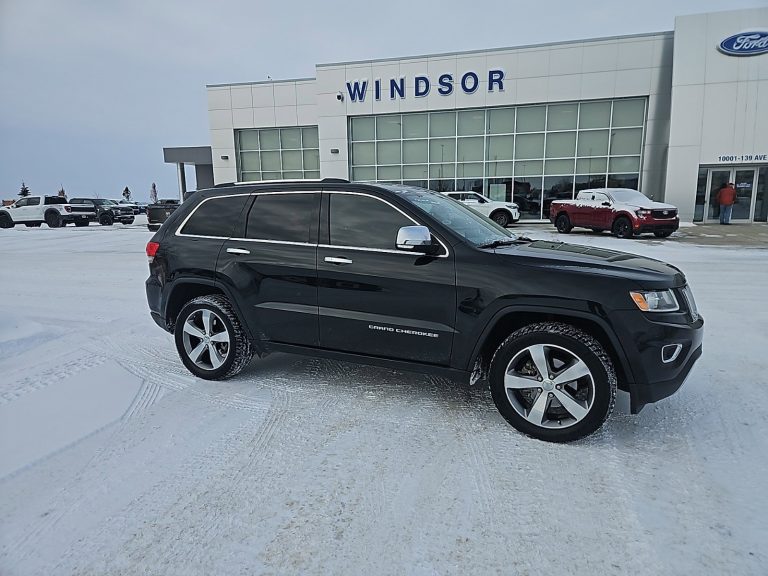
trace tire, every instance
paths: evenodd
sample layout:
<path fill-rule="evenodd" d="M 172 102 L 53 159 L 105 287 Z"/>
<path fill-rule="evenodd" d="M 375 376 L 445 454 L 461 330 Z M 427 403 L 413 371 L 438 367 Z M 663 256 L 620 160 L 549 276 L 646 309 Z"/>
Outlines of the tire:
<path fill-rule="evenodd" d="M 50 211 L 45 214 L 45 222 L 49 228 L 57 228 L 62 226 L 62 221 L 61 216 L 58 212 Z"/>
<path fill-rule="evenodd" d="M 124 225 L 130 225 L 134 223 L 135 219 L 136 218 L 130 218 L 123 222 Z"/>
<path fill-rule="evenodd" d="M 250 340 L 228 299 L 221 295 L 208 295 L 194 298 L 184 306 L 175 320 L 174 337 L 177 351 L 184 365 L 194 375 L 205 380 L 222 380 L 238 374 L 249 362 L 253 355 L 253 348 Z M 186 328 L 190 323 L 201 336 L 216 336 L 222 339 L 207 342 Z M 210 313 L 206 331 L 204 317 L 206 312 Z M 197 361 L 192 358 L 197 353 Z"/>
<path fill-rule="evenodd" d="M 567 214 L 562 213 L 557 216 L 555 220 L 555 225 L 559 233 L 567 234 L 570 233 L 573 227 Z"/>
<path fill-rule="evenodd" d="M 658 238 L 665 238 L 669 237 L 672 233 L 671 229 L 668 231 L 654 231 L 654 236 Z"/>
<path fill-rule="evenodd" d="M 614 408 L 617 383 L 614 368 L 609 356 L 597 340 L 583 331 L 564 323 L 548 322 L 528 325 L 512 333 L 497 349 L 491 361 L 489 376 L 492 397 L 497 408 L 507 422 L 524 434 L 541 440 L 553 442 L 569 442 L 591 434 L 601 427 Z M 533 355 L 539 350 L 543 356 L 547 372 L 553 371 L 539 380 L 540 373 Z M 575 380 L 558 383 L 557 378 L 572 368 L 577 370 Z M 512 385 L 508 389 L 505 380 Z"/>
<path fill-rule="evenodd" d="M 6 229 L 9 228 L 14 228 L 15 224 L 11 217 L 7 213 L 2 213 L 0 216 L 0 228 Z"/>
<path fill-rule="evenodd" d="M 98 220 L 100 225 L 105 226 L 112 226 L 114 221 L 113 217 L 109 214 L 105 213 L 103 213 L 99 216 Z"/>
<path fill-rule="evenodd" d="M 508 226 L 512 219 L 510 213 L 504 210 L 499 210 L 491 214 L 490 218 L 500 226 L 504 227 Z"/>
<path fill-rule="evenodd" d="M 619 216 L 614 222 L 612 228 L 612 232 L 616 237 L 626 239 L 632 238 L 634 234 L 631 221 L 626 216 Z"/>

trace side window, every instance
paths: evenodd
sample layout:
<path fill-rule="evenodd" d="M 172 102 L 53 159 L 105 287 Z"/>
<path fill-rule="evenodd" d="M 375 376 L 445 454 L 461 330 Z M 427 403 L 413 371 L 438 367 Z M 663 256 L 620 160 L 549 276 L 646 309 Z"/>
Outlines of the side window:
<path fill-rule="evenodd" d="M 237 223 L 246 201 L 251 198 L 246 194 L 236 196 L 212 198 L 202 202 L 192 214 L 190 218 L 182 228 L 181 233 L 186 235 L 207 236 L 226 238 L 230 237 L 234 228 Z"/>
<path fill-rule="evenodd" d="M 23 198 L 15 202 L 16 207 L 23 207 L 28 205 L 28 199 L 24 198 Z"/>
<path fill-rule="evenodd" d="M 354 194 L 341 194 L 335 193 L 330 195 L 330 210 L 329 221 L 330 241 L 331 245 L 395 250 L 398 230 L 402 227 L 414 225 L 414 222 L 390 205 L 373 197 Z"/>
<path fill-rule="evenodd" d="M 599 203 L 608 202 L 608 199 L 606 195 L 601 193 L 598 193 L 594 195 L 594 199 Z"/>
<path fill-rule="evenodd" d="M 35 197 L 31 198 L 27 198 L 27 205 L 30 206 L 35 206 L 40 205 L 40 197 Z"/>
<path fill-rule="evenodd" d="M 309 243 L 313 223 L 317 223 L 318 217 L 319 193 L 305 193 L 261 194 L 256 195 L 248 216 L 245 234 L 245 238 L 290 242 Z"/>
<path fill-rule="evenodd" d="M 68 203 L 66 199 L 66 198 L 55 196 L 51 196 L 53 197 L 45 197 L 44 204 L 49 205 L 62 204 L 66 204 Z"/>

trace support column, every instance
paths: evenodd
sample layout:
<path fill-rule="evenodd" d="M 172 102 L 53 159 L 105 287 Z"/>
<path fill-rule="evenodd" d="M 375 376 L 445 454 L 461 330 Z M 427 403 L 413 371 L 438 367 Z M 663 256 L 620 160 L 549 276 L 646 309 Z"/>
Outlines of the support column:
<path fill-rule="evenodd" d="M 184 163 L 177 163 L 178 180 L 179 188 L 180 202 L 183 202 L 185 194 L 187 190 L 186 186 L 185 165 Z"/>

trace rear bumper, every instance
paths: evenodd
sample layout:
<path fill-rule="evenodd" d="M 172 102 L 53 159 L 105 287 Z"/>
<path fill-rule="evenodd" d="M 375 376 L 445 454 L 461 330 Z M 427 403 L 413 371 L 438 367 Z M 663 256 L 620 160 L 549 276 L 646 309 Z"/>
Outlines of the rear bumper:
<path fill-rule="evenodd" d="M 67 223 L 71 223 L 81 221 L 87 221 L 89 222 L 95 219 L 95 214 L 91 213 L 66 213 L 62 215 L 62 222 Z"/>

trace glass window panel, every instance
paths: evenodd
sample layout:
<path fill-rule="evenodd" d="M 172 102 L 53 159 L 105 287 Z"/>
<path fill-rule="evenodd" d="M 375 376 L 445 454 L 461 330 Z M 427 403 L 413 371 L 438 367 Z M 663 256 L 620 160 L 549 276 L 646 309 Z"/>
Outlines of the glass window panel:
<path fill-rule="evenodd" d="M 379 166 L 377 169 L 377 180 L 381 181 L 384 180 L 395 180 L 399 181 L 401 178 L 401 168 L 398 164 L 398 166 Z"/>
<path fill-rule="evenodd" d="M 633 129 L 627 129 L 613 130 L 611 134 L 610 155 L 638 155 L 641 153 L 642 137 L 642 129 L 637 128 Z"/>
<path fill-rule="evenodd" d="M 578 134 L 578 156 L 602 156 L 608 154 L 608 130 L 595 130 L 593 131 L 580 131 Z"/>
<path fill-rule="evenodd" d="M 542 158 L 544 154 L 544 134 L 525 134 L 523 135 L 518 135 L 517 138 L 515 152 L 515 158 L 519 159 Z"/>
<path fill-rule="evenodd" d="M 233 228 L 239 220 L 246 201 L 246 196 L 232 196 L 234 197 L 213 198 L 199 205 L 185 224 L 181 232 L 185 234 L 220 237 L 230 237 Z"/>
<path fill-rule="evenodd" d="M 250 171 L 252 172 L 242 172 L 241 175 L 241 181 L 257 181 L 261 180 L 261 174 L 260 172 L 256 172 Z"/>
<path fill-rule="evenodd" d="M 407 114 L 402 116 L 402 124 L 403 138 L 426 138 L 428 135 L 428 114 Z"/>
<path fill-rule="evenodd" d="M 375 180 L 375 167 L 366 167 L 362 168 L 358 167 L 354 167 L 352 170 L 352 181 L 371 181 Z"/>
<path fill-rule="evenodd" d="M 611 188 L 628 188 L 638 190 L 639 174 L 610 174 L 608 177 L 607 186 Z"/>
<path fill-rule="evenodd" d="M 517 125 L 516 129 L 517 133 L 543 131 L 545 126 L 546 110 L 544 106 L 537 106 L 533 107 L 521 107 L 517 109 Z"/>
<path fill-rule="evenodd" d="M 458 135 L 481 135 L 484 133 L 485 119 L 485 110 L 471 110 L 458 112 Z"/>
<path fill-rule="evenodd" d="M 513 158 L 514 142 L 514 136 L 510 135 L 505 136 L 488 136 L 487 160 L 510 160 Z"/>
<path fill-rule="evenodd" d="M 578 104 L 562 104 L 560 105 L 550 105 L 547 114 L 547 130 L 566 130 L 575 129 L 577 125 Z"/>
<path fill-rule="evenodd" d="M 584 174 L 605 173 L 607 170 L 607 158 L 603 157 L 596 158 L 584 158 L 586 159 L 579 158 L 576 162 L 576 172 L 579 174 Z"/>
<path fill-rule="evenodd" d="M 469 179 L 458 179 L 456 182 L 456 187 L 455 187 L 457 191 L 469 191 L 481 193 L 483 192 L 483 178 L 471 178 Z"/>
<path fill-rule="evenodd" d="M 699 168 L 697 182 L 697 186 L 695 202 L 694 222 L 702 221 L 704 214 L 704 208 L 706 192 L 706 186 L 708 174 L 708 168 Z M 757 212 L 757 203 L 756 205 L 756 214 Z"/>
<path fill-rule="evenodd" d="M 294 180 L 299 179 L 303 179 L 303 172 L 299 170 L 300 171 L 284 171 L 282 174 L 283 179 Z"/>
<path fill-rule="evenodd" d="M 455 164 L 431 164 L 429 168 L 429 173 L 431 178 L 436 178 L 440 179 L 449 178 L 453 178 L 455 175 Z"/>
<path fill-rule="evenodd" d="M 270 129 L 270 130 L 259 130 L 260 148 L 263 150 L 277 150 L 280 148 L 279 135 L 279 131 Z"/>
<path fill-rule="evenodd" d="M 403 141 L 403 163 L 426 163 L 428 160 L 428 141 L 426 140 Z"/>
<path fill-rule="evenodd" d="M 401 143 L 398 141 L 390 141 L 388 142 L 377 142 L 377 164 L 401 164 Z"/>
<path fill-rule="evenodd" d="M 429 158 L 430 163 L 437 162 L 450 162 L 455 161 L 456 143 L 455 139 L 444 138 L 442 139 L 433 139 L 429 141 L 429 145 L 430 149 Z"/>
<path fill-rule="evenodd" d="M 521 219 L 541 219 L 541 203 L 542 181 L 542 177 L 535 177 L 523 178 L 515 177 L 514 181 L 513 200 L 518 204 L 521 214 Z"/>
<path fill-rule="evenodd" d="M 488 185 L 486 190 L 487 196 L 496 201 L 512 202 L 513 194 L 513 188 L 514 182 L 512 178 L 494 178 L 487 181 Z"/>
<path fill-rule="evenodd" d="M 457 155 L 458 161 L 471 161 L 475 160 L 479 161 L 483 161 L 483 147 L 484 145 L 482 137 L 476 137 L 472 138 L 458 138 L 458 153 Z"/>
<path fill-rule="evenodd" d="M 268 152 L 261 152 L 261 167 L 263 171 L 281 171 L 280 152 L 274 151 L 270 151 Z"/>
<path fill-rule="evenodd" d="M 301 130 L 297 128 L 280 129 L 281 145 L 282 149 L 301 149 Z"/>
<path fill-rule="evenodd" d="M 298 150 L 290 150 L 288 151 L 282 151 L 282 168 L 285 172 L 285 170 L 302 170 L 302 152 Z"/>
<path fill-rule="evenodd" d="M 398 231 L 402 226 L 414 225 L 407 217 L 386 203 L 371 197 L 359 195 L 330 194 L 329 237 L 331 245 L 363 247 L 381 249 L 396 249 L 396 239 Z"/>
<path fill-rule="evenodd" d="M 367 142 L 363 143 L 352 143 L 352 165 L 373 165 L 376 163 L 375 158 L 375 144 L 372 142 Z"/>
<path fill-rule="evenodd" d="M 612 127 L 632 126 L 641 126 L 644 124 L 645 104 L 645 99 L 636 99 L 634 100 L 620 100 L 614 101 L 613 106 Z"/>
<path fill-rule="evenodd" d="M 380 116 L 376 117 L 376 136 L 378 140 L 391 139 L 401 139 L 401 126 L 400 115 L 394 116 Z"/>
<path fill-rule="evenodd" d="M 453 191 L 455 188 L 455 181 L 451 179 L 452 180 L 429 180 L 429 189 L 440 192 L 444 192 Z"/>
<path fill-rule="evenodd" d="M 594 174 L 592 175 L 578 175 L 575 179 L 575 194 L 582 190 L 600 188 L 605 188 L 606 180 L 605 174 Z"/>
<path fill-rule="evenodd" d="M 263 172 L 262 175 L 262 179 L 265 180 L 281 180 L 282 178 L 282 173 L 278 171 L 274 171 L 276 172 Z"/>
<path fill-rule="evenodd" d="M 318 171 L 305 171 L 304 174 L 304 178 L 309 179 L 319 179 L 320 177 L 320 172 Z"/>
<path fill-rule="evenodd" d="M 613 172 L 617 173 L 622 172 L 639 172 L 640 168 L 640 156 L 635 157 L 627 157 L 611 158 L 609 161 L 609 172 Z"/>
<path fill-rule="evenodd" d="M 588 128 L 607 128 L 610 126 L 611 102 L 590 102 L 590 103 L 580 103 L 579 122 L 579 128 L 583 129 Z"/>
<path fill-rule="evenodd" d="M 483 177 L 483 163 L 467 163 L 463 164 L 459 163 L 461 164 L 457 164 L 457 170 L 456 174 L 458 178 L 466 178 Z"/>
<path fill-rule="evenodd" d="M 351 136 L 353 141 L 370 140 L 375 140 L 375 119 L 372 117 L 353 117 L 351 120 Z"/>
<path fill-rule="evenodd" d="M 304 170 L 319 170 L 319 151 L 315 149 L 308 150 L 303 150 L 303 166 Z"/>
<path fill-rule="evenodd" d="M 403 178 L 411 180 L 427 180 L 428 174 L 428 167 L 425 165 L 408 165 L 403 167 Z"/>
<path fill-rule="evenodd" d="M 543 172 L 543 161 L 539 160 L 534 160 L 530 161 L 519 161 L 515 162 L 515 176 L 528 176 L 541 175 Z"/>
<path fill-rule="evenodd" d="M 256 150 L 259 148 L 258 139 L 258 130 L 243 130 L 239 132 L 240 150 Z"/>
<path fill-rule="evenodd" d="M 456 134 L 456 116 L 455 112 L 443 112 L 439 113 L 430 113 L 430 136 L 451 136 Z"/>
<path fill-rule="evenodd" d="M 573 199 L 573 176 L 550 176 L 543 179 L 543 214 L 545 218 L 549 215 L 550 205 L 553 200 Z"/>
<path fill-rule="evenodd" d="M 302 144 L 304 148 L 319 148 L 318 129 L 315 127 L 310 127 L 308 128 L 302 128 Z"/>
<path fill-rule="evenodd" d="M 761 167 L 758 171 L 758 178 L 756 190 L 756 196 L 754 212 L 754 220 L 758 222 L 764 222 L 768 221 L 768 167 Z"/>
<path fill-rule="evenodd" d="M 260 159 L 259 152 L 244 152 L 240 154 L 241 166 L 241 170 L 246 171 L 256 171 L 260 170 Z"/>
<path fill-rule="evenodd" d="M 490 177 L 505 176 L 512 176 L 514 172 L 513 171 L 513 162 L 509 161 L 510 162 L 486 162 L 486 175 Z"/>
<path fill-rule="evenodd" d="M 505 108 L 503 109 L 490 109 L 488 112 L 488 133 L 513 133 L 515 130 L 515 108 Z"/>
<path fill-rule="evenodd" d="M 574 159 L 561 159 L 559 160 L 547 160 L 545 163 L 545 175 L 569 174 L 573 174 L 574 170 Z"/>
<path fill-rule="evenodd" d="M 299 242 L 309 242 L 313 219 L 316 223 L 316 211 L 319 198 L 319 194 L 271 194 L 257 196 L 248 215 L 245 234 L 246 238 Z"/>
<path fill-rule="evenodd" d="M 576 132 L 551 132 L 547 134 L 546 153 L 546 158 L 554 158 L 571 157 L 575 156 L 576 146 Z"/>
<path fill-rule="evenodd" d="M 429 183 L 427 179 L 422 179 L 424 180 L 404 180 L 403 183 L 405 185 L 418 187 L 428 189 L 429 185 Z"/>

